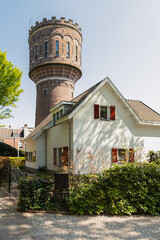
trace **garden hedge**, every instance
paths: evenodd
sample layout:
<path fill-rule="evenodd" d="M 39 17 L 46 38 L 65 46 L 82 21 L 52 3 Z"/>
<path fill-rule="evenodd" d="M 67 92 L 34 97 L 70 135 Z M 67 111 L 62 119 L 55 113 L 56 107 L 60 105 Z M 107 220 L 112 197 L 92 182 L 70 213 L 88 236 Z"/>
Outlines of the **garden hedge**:
<path fill-rule="evenodd" d="M 127 163 L 123 165 L 114 165 L 110 168 L 106 170 L 100 175 L 74 176 L 70 178 L 70 195 L 65 206 L 67 210 L 74 214 L 101 214 L 124 215 L 139 214 L 160 215 L 160 166 L 154 162 L 152 163 Z M 54 192 L 54 180 L 51 178 L 42 178 L 38 179 L 26 179 L 21 181 L 19 185 L 20 191 L 20 195 L 18 205 L 19 209 L 24 211 L 33 210 L 53 210 L 54 204 L 53 200 Z M 63 209 L 64 211 L 64 204 Z"/>
<path fill-rule="evenodd" d="M 21 179 L 21 180 L 18 187 L 20 191 L 19 195 L 18 204 L 18 209 L 22 211 L 35 210 L 48 210 L 50 207 L 53 200 L 54 182 L 52 178 L 44 178 L 32 179 L 28 178 L 26 179 Z"/>
<path fill-rule="evenodd" d="M 0 156 L 7 156 L 16 157 L 17 155 L 18 150 L 15 148 L 9 145 L 2 142 L 0 142 Z M 24 151 L 20 150 L 19 151 L 19 156 L 21 157 L 25 156 L 25 155 Z"/>
<path fill-rule="evenodd" d="M 98 214 L 103 213 L 116 215 L 115 214 L 121 215 L 126 214 L 143 214 L 160 215 L 160 165 L 153 163 L 146 163 L 140 164 L 136 163 L 130 164 L 132 163 L 120 166 L 118 165 L 114 165 L 110 168 L 106 170 L 94 181 L 89 184 L 81 184 L 70 192 L 69 205 L 70 211 L 75 214 Z"/>

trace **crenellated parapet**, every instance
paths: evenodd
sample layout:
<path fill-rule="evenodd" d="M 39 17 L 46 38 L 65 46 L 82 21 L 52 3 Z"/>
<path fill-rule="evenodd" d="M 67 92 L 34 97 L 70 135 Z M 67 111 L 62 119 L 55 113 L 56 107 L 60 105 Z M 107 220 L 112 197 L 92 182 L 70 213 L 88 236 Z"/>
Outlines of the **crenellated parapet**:
<path fill-rule="evenodd" d="M 38 20 L 35 25 L 36 26 L 31 26 L 31 28 L 29 30 L 29 35 L 32 35 L 33 32 L 38 29 L 41 28 L 51 25 L 61 25 L 65 26 L 70 27 L 76 30 L 81 34 L 82 30 L 81 29 L 77 23 L 73 23 L 73 20 L 69 19 L 69 21 L 66 21 L 64 17 L 61 17 L 60 21 L 59 19 L 56 19 L 56 17 L 52 17 L 52 19 L 48 20 L 45 18 L 44 17 L 42 22 L 38 22 Z"/>

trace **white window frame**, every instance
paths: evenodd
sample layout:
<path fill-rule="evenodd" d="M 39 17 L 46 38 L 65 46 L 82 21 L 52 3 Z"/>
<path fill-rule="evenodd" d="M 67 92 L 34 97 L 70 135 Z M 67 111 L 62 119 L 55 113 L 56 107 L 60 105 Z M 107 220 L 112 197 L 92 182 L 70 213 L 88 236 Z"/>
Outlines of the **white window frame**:
<path fill-rule="evenodd" d="M 110 121 L 110 106 L 106 105 L 99 105 L 99 119 L 101 120 L 105 120 Z M 106 108 L 107 112 L 107 118 L 103 118 L 100 116 L 101 112 L 100 108 L 101 110 L 101 106 L 102 107 Z"/>

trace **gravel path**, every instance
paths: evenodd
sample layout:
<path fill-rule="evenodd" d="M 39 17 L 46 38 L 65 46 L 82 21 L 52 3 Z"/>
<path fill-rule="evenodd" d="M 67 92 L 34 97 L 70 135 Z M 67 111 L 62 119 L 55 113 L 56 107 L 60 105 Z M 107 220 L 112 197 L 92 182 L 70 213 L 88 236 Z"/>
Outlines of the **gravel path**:
<path fill-rule="evenodd" d="M 142 216 L 126 217 L 97 216 L 78 216 L 55 214 L 33 213 L 26 213 L 26 216 L 30 218 L 35 226 L 40 228 L 49 239 L 57 239 L 55 240 L 64 239 L 71 240 L 75 239 L 76 240 L 91 239 L 98 240 L 96 239 L 115 240 L 151 240 L 153 239 L 160 240 L 160 217 L 146 217 Z"/>

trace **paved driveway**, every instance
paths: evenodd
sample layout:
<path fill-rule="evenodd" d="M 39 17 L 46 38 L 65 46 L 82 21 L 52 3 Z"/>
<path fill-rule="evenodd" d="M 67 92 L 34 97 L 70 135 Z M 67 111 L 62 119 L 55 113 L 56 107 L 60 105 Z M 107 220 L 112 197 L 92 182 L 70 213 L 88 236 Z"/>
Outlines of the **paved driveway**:
<path fill-rule="evenodd" d="M 57 214 L 33 213 L 22 213 L 15 211 L 15 197 L 10 198 L 0 189 L 0 240 L 33 240 L 31 239 L 39 240 L 44 240 L 53 239 L 57 240 L 62 239 L 73 240 L 71 239 L 80 240 L 86 239 L 117 240 L 160 240 L 160 217 L 145 217 L 141 216 L 129 217 L 122 217 L 100 216 L 77 216 Z"/>
<path fill-rule="evenodd" d="M 122 217 L 100 216 L 71 216 L 56 214 L 44 214 L 38 213 L 40 214 L 27 214 L 33 222 L 35 226 L 39 226 L 50 239 L 57 239 L 55 240 L 64 239 L 68 240 L 73 239 L 79 240 L 86 239 L 91 239 L 95 240 L 99 239 L 110 240 L 151 240 L 153 239 L 160 240 L 160 217 L 145 217 L 141 216 L 129 217 Z"/>
<path fill-rule="evenodd" d="M 17 212 L 16 210 L 16 206 L 15 201 L 16 203 L 16 198 L 12 196 L 11 198 L 3 191 L 0 188 L 0 240 L 34 240 L 32 239 L 39 240 L 48 240 L 47 236 L 43 233 L 39 227 L 35 227 L 32 222 L 32 218 L 31 220 L 30 217 L 25 216 L 25 213 Z"/>

